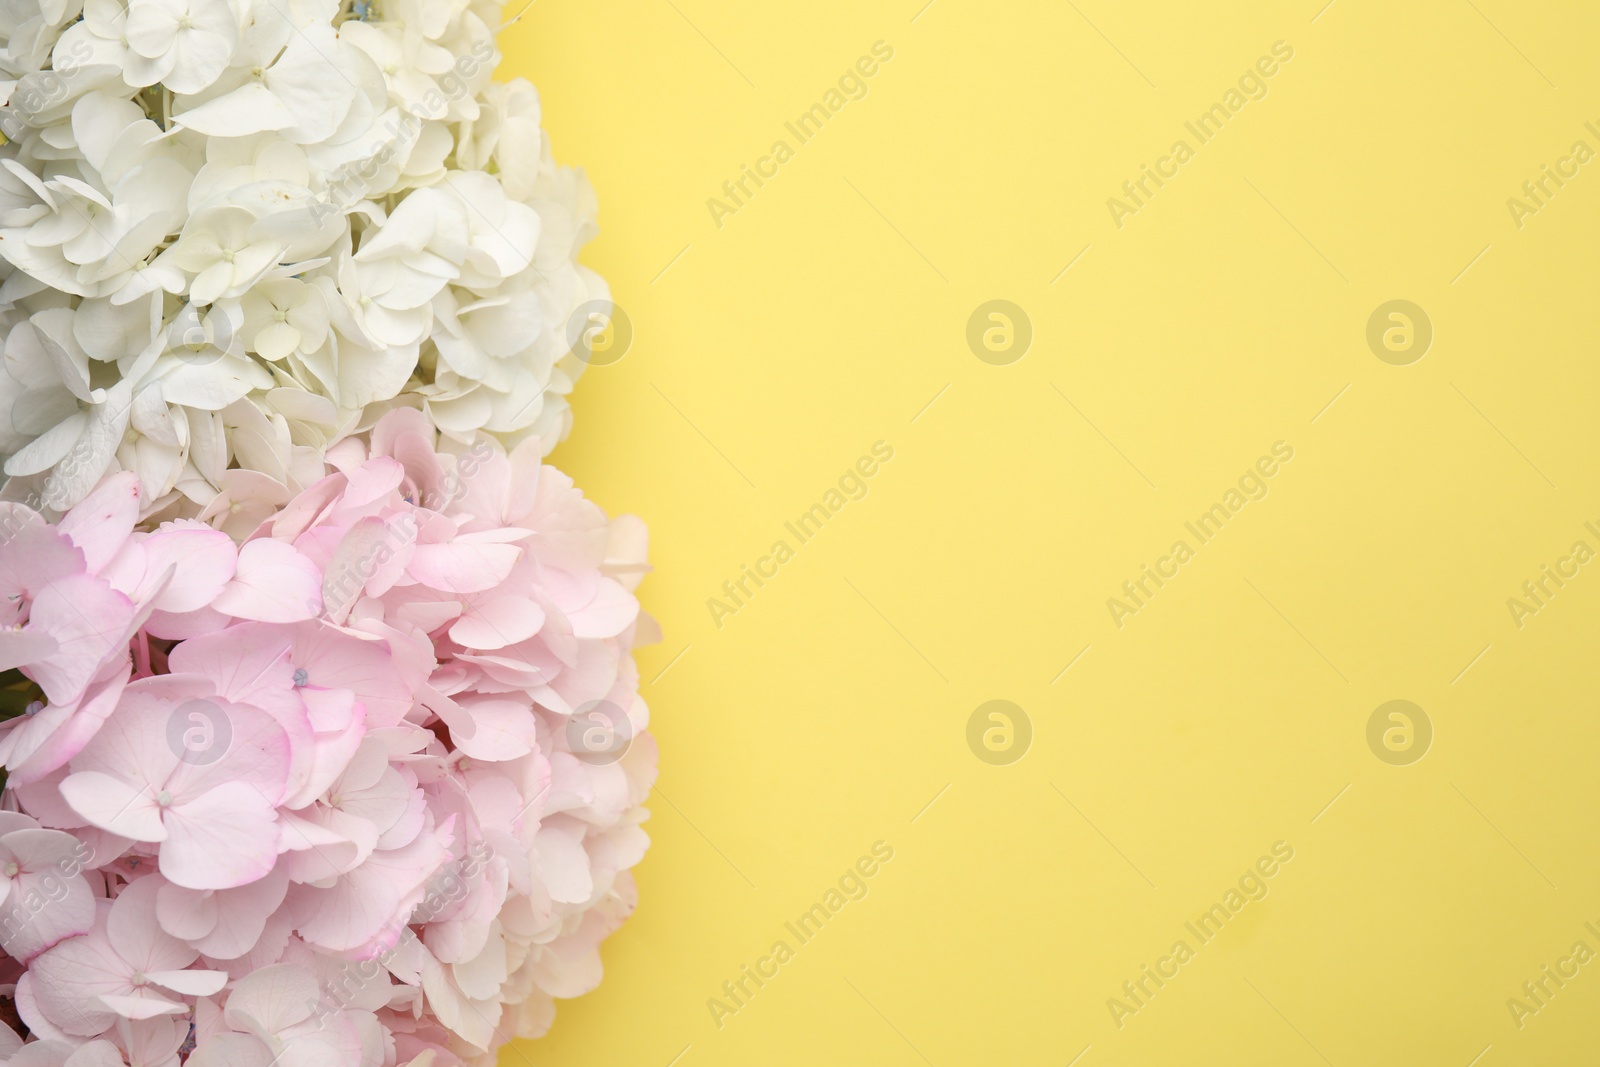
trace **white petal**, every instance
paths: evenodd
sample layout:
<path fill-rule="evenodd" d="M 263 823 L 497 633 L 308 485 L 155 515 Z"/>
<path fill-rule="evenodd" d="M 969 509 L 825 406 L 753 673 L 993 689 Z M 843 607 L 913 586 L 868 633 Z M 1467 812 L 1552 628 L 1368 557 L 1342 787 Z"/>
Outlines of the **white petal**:
<path fill-rule="evenodd" d="M 244 136 L 271 130 L 279 130 L 294 124 L 294 115 L 275 95 L 259 82 L 253 81 L 217 98 L 174 116 L 174 123 L 202 134 L 215 137 Z"/>

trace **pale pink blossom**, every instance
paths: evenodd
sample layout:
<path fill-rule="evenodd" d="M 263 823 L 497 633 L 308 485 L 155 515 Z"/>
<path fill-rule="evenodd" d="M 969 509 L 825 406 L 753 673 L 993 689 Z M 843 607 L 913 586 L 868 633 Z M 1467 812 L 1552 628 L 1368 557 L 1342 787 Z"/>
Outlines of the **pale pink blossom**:
<path fill-rule="evenodd" d="M 0 508 L 0 653 L 40 688 L 30 711 L 0 726 L 0 756 L 10 779 L 0 806 L 0 944 L 20 969 L 14 998 L 32 1036 L 15 1054 L 44 1064 L 230 1067 L 477 1067 L 509 1036 L 536 1036 L 549 1026 L 554 999 L 581 995 L 600 981 L 599 943 L 632 911 L 656 752 L 630 649 L 656 635 L 632 592 L 647 569 L 645 529 L 633 519 L 609 520 L 527 442 L 508 453 L 491 443 L 444 446 L 424 412 L 399 408 L 328 450 L 323 474 L 292 495 L 282 482 L 240 476 L 203 518 L 149 522 L 136 475 L 108 476 L 54 526 L 22 504 Z M 5 909 L 28 899 L 43 903 L 10 933 Z M 93 607 L 92 625 L 69 615 L 74 606 Z"/>
<path fill-rule="evenodd" d="M 353 1015 L 338 1011 L 324 1012 L 324 991 L 308 969 L 290 964 L 280 964 L 259 969 L 238 980 L 228 995 L 223 1020 L 229 1030 L 206 1039 L 189 1059 L 190 1067 L 357 1067 L 363 1063 L 361 1032 Z"/>
<path fill-rule="evenodd" d="M 8 955 L 24 963 L 64 939 L 88 932 L 95 918 L 94 896 L 83 874 L 93 851 L 69 833 L 41 828 L 35 820 L 16 812 L 0 812 L 0 945 Z"/>
<path fill-rule="evenodd" d="M 33 997 L 44 1022 L 72 1036 L 87 1037 L 103 1033 L 120 1019 L 140 1020 L 166 1014 L 181 1015 L 189 1009 L 187 998 L 215 994 L 228 980 L 224 972 L 190 968 L 199 954 L 161 929 L 155 915 L 159 878 L 147 877 L 131 882 L 114 901 L 101 901 L 93 927 L 86 934 L 63 941 L 40 956 L 30 967 Z"/>
<path fill-rule="evenodd" d="M 255 881 L 271 870 L 279 851 L 275 811 L 287 784 L 289 739 L 277 721 L 261 709 L 216 698 L 202 678 L 171 674 L 130 684 L 118 710 L 71 763 L 72 773 L 59 784 L 63 798 L 86 822 L 132 840 L 160 843 L 160 870 L 173 883 L 195 889 L 225 889 Z M 185 760 L 186 748 L 170 744 L 174 722 L 202 730 L 226 722 L 229 738 L 213 734 L 212 742 L 227 745 L 222 757 L 205 762 Z"/>

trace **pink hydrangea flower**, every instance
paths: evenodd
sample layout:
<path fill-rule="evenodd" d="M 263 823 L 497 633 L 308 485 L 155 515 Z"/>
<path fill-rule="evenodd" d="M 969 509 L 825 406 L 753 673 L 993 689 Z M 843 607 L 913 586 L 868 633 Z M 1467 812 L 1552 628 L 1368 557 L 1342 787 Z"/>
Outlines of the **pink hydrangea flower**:
<path fill-rule="evenodd" d="M 19 504 L 0 504 L 0 669 L 17 669 L 40 690 L 28 712 L 0 725 L 0 756 L 9 777 L 0 804 L 0 943 L 16 972 L 15 999 L 27 1039 L 0 1028 L 0 1060 L 19 1065 L 207 1067 L 438 1067 L 489 1063 L 502 1041 L 548 1028 L 554 999 L 580 995 L 600 980 L 599 944 L 635 907 L 631 870 L 647 849 L 643 805 L 655 777 L 655 751 L 630 649 L 656 636 L 632 592 L 646 570 L 643 524 L 609 519 L 528 443 L 507 452 L 491 443 L 445 445 L 423 412 L 401 408 L 327 450 L 325 474 L 294 495 L 265 475 L 236 471 L 201 517 L 143 526 L 138 477 L 114 473 L 54 525 Z"/>
<path fill-rule="evenodd" d="M 87 823 L 132 841 L 160 843 L 159 868 L 169 882 L 195 890 L 227 889 L 257 881 L 271 871 L 279 854 L 276 809 L 286 790 L 290 744 L 283 728 L 264 710 L 215 698 L 204 680 L 184 675 L 167 675 L 140 680 L 129 686 L 119 707 L 71 763 L 72 772 L 58 784 L 63 800 Z M 211 725 L 209 716 L 219 714 L 231 736 L 208 739 L 222 750 L 217 760 L 186 760 L 192 750 L 169 743 L 173 724 Z"/>
<path fill-rule="evenodd" d="M 91 1037 L 109 1030 L 119 1019 L 142 1020 L 161 1015 L 182 1015 L 188 1010 L 187 998 L 215 994 L 227 983 L 227 973 L 192 967 L 199 955 L 192 947 L 162 931 L 156 919 L 157 879 L 145 878 L 129 883 L 113 901 L 101 901 L 93 927 L 88 933 L 59 942 L 33 962 L 26 977 L 33 1004 L 19 996 L 19 1008 L 30 1006 L 23 1019 L 35 1030 L 55 1029 L 68 1036 Z"/>

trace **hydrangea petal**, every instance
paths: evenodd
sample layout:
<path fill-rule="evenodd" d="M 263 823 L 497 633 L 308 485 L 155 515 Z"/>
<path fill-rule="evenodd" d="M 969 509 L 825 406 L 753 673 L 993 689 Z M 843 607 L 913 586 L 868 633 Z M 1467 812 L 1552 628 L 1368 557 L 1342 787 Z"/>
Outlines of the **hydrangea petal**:
<path fill-rule="evenodd" d="M 248 542 L 240 548 L 235 576 L 215 599 L 211 606 L 237 618 L 267 622 L 293 622 L 314 617 L 321 605 L 321 576 L 314 565 L 291 546 L 271 539 L 263 538 Z"/>

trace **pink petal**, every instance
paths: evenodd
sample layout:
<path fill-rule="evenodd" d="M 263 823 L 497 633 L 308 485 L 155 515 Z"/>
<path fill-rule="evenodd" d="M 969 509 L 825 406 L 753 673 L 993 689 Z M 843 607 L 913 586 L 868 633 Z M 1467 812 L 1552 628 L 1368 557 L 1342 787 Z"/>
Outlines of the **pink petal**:
<path fill-rule="evenodd" d="M 451 965 L 452 976 L 458 988 L 471 999 L 481 1001 L 496 1000 L 501 987 L 507 976 L 506 944 L 497 935 L 489 941 L 483 949 L 469 959 Z"/>
<path fill-rule="evenodd" d="M 85 934 L 93 927 L 96 911 L 95 898 L 86 879 L 76 874 L 68 875 L 53 870 L 24 875 L 14 880 L 13 888 L 0 913 L 0 945 L 6 953 L 25 964 L 42 952 L 70 938 Z"/>
<path fill-rule="evenodd" d="M 77 814 L 95 826 L 135 841 L 158 842 L 166 840 L 169 834 L 163 824 L 161 810 L 149 788 L 97 771 L 86 771 L 71 774 L 61 782 L 61 795 Z"/>
<path fill-rule="evenodd" d="M 212 606 L 237 618 L 268 622 L 292 622 L 314 617 L 321 609 L 321 576 L 314 564 L 288 544 L 268 538 L 259 538 L 240 547 L 236 574 L 214 601 Z"/>
<path fill-rule="evenodd" d="M 145 976 L 156 984 L 166 989 L 188 996 L 209 996 L 218 992 L 226 985 L 229 976 L 226 972 L 211 970 L 148 971 Z"/>
<path fill-rule="evenodd" d="M 7 764 L 13 769 L 9 780 L 16 784 L 26 784 L 40 779 L 65 765 L 86 747 L 118 705 L 128 680 L 124 673 L 118 672 L 107 681 L 91 687 L 75 707 L 59 708 L 50 707 L 27 722 L 15 726 L 5 742 L 0 742 Z"/>
<path fill-rule="evenodd" d="M 124 1067 L 124 1060 L 120 1051 L 110 1040 L 99 1039 L 79 1047 L 63 1062 L 62 1067 Z M 24 1067 L 22 1060 L 12 1060 L 13 1067 Z"/>
<path fill-rule="evenodd" d="M 360 710 L 362 706 L 353 692 L 347 689 L 320 689 L 307 685 L 300 688 L 299 693 L 314 731 L 319 734 L 342 731 L 358 718 L 365 719 Z"/>
<path fill-rule="evenodd" d="M 340 878 L 331 889 L 317 889 L 307 886 L 298 887 L 298 901 L 304 914 L 298 927 L 302 937 L 315 945 L 338 952 L 348 951 L 382 936 L 390 942 L 400 934 L 406 916 L 424 898 L 424 886 L 449 856 L 432 834 L 423 834 L 404 849 L 374 852 L 363 864 Z"/>
<path fill-rule="evenodd" d="M 98 771 L 128 783 L 147 787 L 152 795 L 161 790 L 179 764 L 181 748 L 175 751 L 169 734 L 188 700 L 206 697 L 212 690 L 204 679 L 167 675 L 137 681 L 127 685 L 115 710 L 105 719 L 91 741 L 72 759 L 72 771 Z"/>
<path fill-rule="evenodd" d="M 23 873 L 43 873 L 82 870 L 83 864 L 79 843 L 73 835 L 59 831 L 39 828 L 26 828 L 13 831 L 0 836 L 0 842 L 16 861 Z"/>
<path fill-rule="evenodd" d="M 341 495 L 348 481 L 347 476 L 343 472 L 330 475 L 315 483 L 296 496 L 278 512 L 272 523 L 272 537 L 292 540 L 321 519 L 325 518 L 328 511 Z"/>
<path fill-rule="evenodd" d="M 235 1030 L 276 1034 L 295 1026 L 311 1017 L 321 999 L 322 991 L 315 977 L 302 966 L 280 964 L 260 969 L 239 979 L 229 997 L 224 1015 L 225 1022 Z"/>
<path fill-rule="evenodd" d="M 397 517 L 388 522 L 378 516 L 366 516 L 354 522 L 339 540 L 327 562 L 322 580 L 323 601 L 332 617 L 341 622 L 364 593 L 379 595 L 388 590 L 404 573 L 416 535 L 415 527 L 399 522 Z"/>
<path fill-rule="evenodd" d="M 445 1027 L 462 1035 L 464 1040 L 486 1047 L 492 1043 L 503 1007 L 500 1003 L 473 1002 L 462 993 L 448 977 L 447 969 L 430 956 L 426 961 L 422 977 L 428 1003 Z"/>
<path fill-rule="evenodd" d="M 460 615 L 462 610 L 462 605 L 454 601 L 436 601 L 430 600 L 401 603 L 393 616 L 403 622 L 414 626 L 423 633 L 431 633 Z"/>
<path fill-rule="evenodd" d="M 531 968 L 532 976 L 539 988 L 554 996 L 568 998 L 580 996 L 592 990 L 600 981 L 602 974 L 602 962 L 594 944 L 572 938 L 559 938 L 551 944 L 534 948 Z"/>
<path fill-rule="evenodd" d="M 230 960 L 240 957 L 256 946 L 268 920 L 283 901 L 288 887 L 287 865 L 279 863 L 265 878 L 238 888 L 217 891 L 207 896 L 214 906 L 214 925 L 205 935 L 189 939 L 198 950 L 213 959 Z M 193 894 L 191 890 L 169 885 L 163 889 L 163 900 L 168 890 L 176 894 Z"/>
<path fill-rule="evenodd" d="M 29 971 L 21 975 L 17 983 L 14 996 L 18 1014 L 32 1036 L 43 1042 L 60 1043 L 72 1046 L 76 1041 L 48 1019 L 40 1009 L 33 987 L 36 983 L 35 972 Z"/>
<path fill-rule="evenodd" d="M 477 544 L 458 541 L 416 545 L 407 568 L 408 573 L 418 581 L 434 589 L 449 593 L 467 593 L 480 592 L 499 586 L 510 573 L 521 553 L 516 546 L 499 544 Z"/>
<path fill-rule="evenodd" d="M 465 647 L 482 650 L 495 650 L 529 639 L 538 632 L 544 621 L 544 610 L 534 601 L 520 596 L 503 595 L 490 597 L 479 603 L 470 605 L 467 611 L 449 630 L 450 638 Z"/>
<path fill-rule="evenodd" d="M 261 1041 L 249 1035 L 227 1032 L 223 1032 L 204 1040 L 190 1056 L 186 1062 L 186 1067 L 273 1067 L 279 1060 Z"/>
<path fill-rule="evenodd" d="M 145 581 L 146 585 L 172 567 L 178 568 L 176 576 L 153 602 L 154 608 L 163 612 L 185 613 L 209 606 L 234 576 L 239 553 L 231 538 L 224 533 L 196 524 L 169 524 L 145 539 L 141 546 L 145 555 Z"/>
<path fill-rule="evenodd" d="M 188 1033 L 187 1021 L 176 1021 L 166 1017 L 130 1024 L 123 1035 L 131 1063 L 139 1064 L 169 1064 L 177 1055 Z"/>
<path fill-rule="evenodd" d="M 219 894 L 215 892 L 194 890 L 167 883 L 160 887 L 157 898 L 157 916 L 162 929 L 173 936 L 185 941 L 192 942 L 204 937 L 215 928 L 219 910 Z"/>
<path fill-rule="evenodd" d="M 8 781 L 8 787 L 15 795 L 21 806 L 27 809 L 40 824 L 48 827 L 68 830 L 77 835 L 89 829 L 88 825 L 61 797 L 59 789 L 60 782 L 69 774 L 69 768 L 63 767 L 35 782 L 24 784 L 13 784 Z M 91 861 L 92 865 L 98 866 L 99 862 Z"/>
<path fill-rule="evenodd" d="M 169 808 L 165 820 L 170 837 L 161 847 L 159 861 L 161 873 L 173 883 L 195 889 L 225 889 L 255 881 L 270 872 L 279 852 L 279 836 L 273 803 L 249 785 L 237 782 L 224 784 L 187 803 Z"/>
<path fill-rule="evenodd" d="M 180 1015 L 188 1010 L 186 1005 L 151 992 L 146 987 L 132 995 L 121 995 L 103 994 L 98 998 L 99 1002 L 109 1008 L 121 1017 L 132 1020 L 145 1020 L 161 1015 Z"/>
<path fill-rule="evenodd" d="M 65 1032 L 81 1037 L 93 1037 L 109 1027 L 115 1021 L 115 1014 L 98 1006 L 100 995 L 126 995 L 131 989 L 132 968 L 115 952 L 102 934 L 92 932 L 86 935 L 67 939 L 39 956 L 29 965 L 34 977 L 32 992 L 41 1016 Z"/>
<path fill-rule="evenodd" d="M 405 470 L 399 462 L 386 456 L 377 456 L 359 467 L 348 472 L 348 485 L 342 497 L 342 504 L 347 507 L 360 507 L 379 500 L 398 490 L 405 477 Z"/>
<path fill-rule="evenodd" d="M 92 492 L 61 519 L 57 527 L 83 551 L 90 571 L 97 572 L 127 542 L 139 515 L 141 494 L 138 476 L 129 470 L 108 477 Z"/>
<path fill-rule="evenodd" d="M 506 761 L 526 755 L 533 750 L 537 731 L 535 718 L 525 699 L 508 698 L 490 699 L 479 698 L 462 704 L 474 725 L 474 733 L 466 737 L 451 736 L 457 746 L 470 757 L 487 761 Z"/>
<path fill-rule="evenodd" d="M 179 763 L 166 782 L 177 807 L 181 806 L 224 784 L 246 785 L 270 805 L 277 805 L 283 796 L 291 755 L 289 738 L 277 719 L 256 707 L 224 701 L 205 701 L 210 713 L 206 726 L 214 732 L 210 742 L 214 746 L 226 746 L 219 758 L 212 750 L 195 749 L 197 756 L 203 751 L 204 757 Z M 176 711 L 181 712 L 189 705 L 180 705 Z"/>
<path fill-rule="evenodd" d="M 429 687 L 424 687 L 418 694 L 418 700 L 430 711 L 437 715 L 450 729 L 452 738 L 459 744 L 461 738 L 471 738 L 476 733 L 476 725 L 467 709 L 449 697 Z"/>
<path fill-rule="evenodd" d="M 551 688 L 573 708 L 591 700 L 603 699 L 610 691 L 618 676 L 619 664 L 619 651 L 613 643 L 592 640 L 579 642 L 577 661 L 551 680 Z"/>
<path fill-rule="evenodd" d="M 216 632 L 192 638 L 175 647 L 168 658 L 172 672 L 199 675 L 210 679 L 219 695 L 232 702 L 250 705 L 269 711 L 280 719 L 300 712 L 300 702 L 293 689 L 294 666 L 290 660 L 291 632 L 286 626 L 264 623 L 241 623 Z"/>
<path fill-rule="evenodd" d="M 195 951 L 160 928 L 157 916 L 157 899 L 161 883 L 159 879 L 146 877 L 137 879 L 125 887 L 113 903 L 106 922 L 106 935 L 111 946 L 121 958 L 137 972 L 186 969 L 197 957 Z"/>
<path fill-rule="evenodd" d="M 18 830 L 39 828 L 40 822 L 32 816 L 17 811 L 0 811 L 0 835 L 7 834 Z"/>
<path fill-rule="evenodd" d="M 639 602 L 616 581 L 608 578 L 601 578 L 593 598 L 580 609 L 566 611 L 574 633 L 578 638 L 605 638 L 619 635 L 639 614 Z"/>
<path fill-rule="evenodd" d="M 42 661 L 56 654 L 60 648 L 54 637 L 40 629 L 7 630 L 0 630 L 0 670 L 9 670 Z"/>
<path fill-rule="evenodd" d="M 28 628 L 49 634 L 59 646 L 58 651 L 32 665 L 31 672 L 53 703 L 62 704 L 76 700 L 105 664 L 116 659 L 125 659 L 135 614 L 132 602 L 101 579 L 85 576 L 68 576 L 41 590 L 33 603 Z"/>
<path fill-rule="evenodd" d="M 396 663 L 397 654 L 386 640 L 357 636 L 325 622 L 314 621 L 295 626 L 292 659 L 296 667 L 306 669 L 306 686 L 327 689 L 349 689 L 365 705 L 368 726 L 393 726 L 411 710 L 413 699 L 406 676 Z M 432 666 L 430 662 L 424 666 L 424 674 Z"/>
<path fill-rule="evenodd" d="M 368 821 L 385 836 L 393 832 L 404 835 L 384 844 L 385 848 L 399 847 L 408 842 L 421 828 L 421 820 L 415 817 L 407 818 L 419 801 L 426 800 L 399 772 L 385 765 L 378 781 L 371 786 L 353 791 L 349 790 L 348 780 L 334 787 L 343 792 L 340 810 L 349 815 Z"/>
<path fill-rule="evenodd" d="M 7 599 L 32 595 L 39 589 L 69 574 L 83 573 L 86 567 L 82 551 L 56 527 L 48 525 L 35 511 L 11 502 L 0 502 L 0 531 L 5 535 L 0 541 L 0 595 Z"/>
<path fill-rule="evenodd" d="M 144 628 L 151 636 L 171 640 L 181 640 L 221 630 L 232 621 L 231 617 L 209 607 L 195 611 L 178 614 L 152 610 Z"/>
<path fill-rule="evenodd" d="M 371 851 L 375 838 L 372 827 L 362 820 L 353 820 L 357 828 L 366 830 L 365 841 L 359 841 L 351 836 L 290 811 L 280 813 L 284 858 L 296 883 L 325 882 L 351 869 Z"/>
<path fill-rule="evenodd" d="M 539 829 L 535 839 L 535 849 L 540 875 L 553 901 L 578 904 L 586 903 L 593 892 L 593 886 L 589 858 L 583 846 L 582 832 L 557 823 L 548 822 Z"/>
<path fill-rule="evenodd" d="M 335 733 L 319 733 L 311 750 L 309 765 L 305 766 L 305 780 L 281 800 L 283 806 L 293 809 L 303 808 L 321 796 L 344 769 L 366 733 L 364 715 L 356 704 L 357 713 L 343 730 Z"/>
<path fill-rule="evenodd" d="M 516 523 L 540 531 L 529 547 L 537 558 L 553 566 L 580 570 L 592 568 L 603 562 L 608 539 L 605 513 L 595 504 L 585 499 L 570 477 L 553 467 L 543 466 L 534 487 L 537 491 L 537 501 L 528 514 L 510 516 Z"/>

